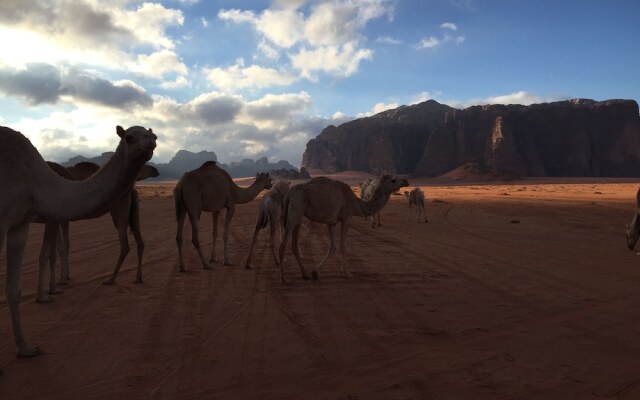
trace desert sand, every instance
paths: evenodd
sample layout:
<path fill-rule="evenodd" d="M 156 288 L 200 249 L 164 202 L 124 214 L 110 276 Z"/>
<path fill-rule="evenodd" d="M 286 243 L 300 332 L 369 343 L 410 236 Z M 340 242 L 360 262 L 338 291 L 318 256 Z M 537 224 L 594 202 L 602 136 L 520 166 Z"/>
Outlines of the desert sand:
<path fill-rule="evenodd" d="M 292 285 L 282 286 L 268 246 L 268 230 L 263 230 L 254 251 L 253 270 L 243 268 L 255 223 L 259 198 L 237 207 L 230 231 L 231 268 L 216 263 L 213 270 L 203 270 L 190 243 L 190 224 L 185 227 L 187 273 L 179 274 L 172 193 L 173 183 L 140 184 L 143 235 L 146 243 L 143 271 L 145 284 L 134 286 L 136 259 L 134 243 L 115 287 L 100 284 L 112 271 L 120 248 L 110 217 L 71 223 L 71 284 L 49 304 L 35 304 L 38 253 L 44 226 L 32 224 L 22 274 L 22 314 L 27 338 L 44 349 L 45 355 L 31 359 L 16 359 L 6 299 L 0 299 L 0 399 L 601 399 L 640 399 L 640 257 L 626 247 L 624 226 L 633 216 L 638 183 L 630 180 L 522 180 L 505 183 L 448 183 L 409 179 L 424 190 L 429 223 L 408 223 L 408 206 L 403 196 L 395 194 L 381 214 L 382 228 L 373 230 L 362 218 L 354 218 L 348 237 L 347 261 L 354 280 L 342 279 L 337 256 L 322 269 L 319 282 L 303 281 L 289 245 L 285 270 Z M 328 247 L 326 226 L 305 222 L 301 234 L 301 251 L 309 269 L 320 261 Z M 203 214 L 200 239 L 207 252 L 211 245 L 211 217 Z M 356 188 L 360 175 L 338 175 Z M 1 252 L 0 281 L 4 283 L 5 253 Z M 221 237 L 216 248 L 222 259 Z"/>

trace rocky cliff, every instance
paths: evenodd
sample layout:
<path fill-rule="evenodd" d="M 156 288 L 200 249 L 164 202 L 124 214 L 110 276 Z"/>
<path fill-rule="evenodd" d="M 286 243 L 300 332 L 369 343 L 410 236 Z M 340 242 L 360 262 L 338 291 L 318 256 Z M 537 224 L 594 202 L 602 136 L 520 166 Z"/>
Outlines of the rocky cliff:
<path fill-rule="evenodd" d="M 351 169 L 369 172 L 384 171 L 432 176 L 438 176 L 466 164 L 472 164 L 485 171 L 492 171 L 508 176 L 640 176 L 640 121 L 637 102 L 630 100 L 611 100 L 599 102 L 583 99 L 530 105 L 498 105 L 476 106 L 458 110 L 431 101 L 413 106 L 400 108 L 344 124 L 339 127 L 328 126 L 316 139 L 309 142 L 303 158 L 303 166 L 334 171 Z M 402 123 L 395 116 L 403 114 L 412 116 L 409 123 Z M 429 118 L 422 121 L 418 120 L 429 109 Z"/>
<path fill-rule="evenodd" d="M 637 102 L 628 100 L 611 100 L 600 102 L 583 99 L 525 106 L 517 105 L 500 105 L 478 106 L 453 111 L 447 114 L 445 124 L 433 132 L 425 146 L 422 158 L 417 164 L 414 172 L 420 175 L 437 176 L 469 162 L 477 163 L 483 169 L 497 171 L 512 176 L 640 176 L 640 122 Z"/>
<path fill-rule="evenodd" d="M 343 124 L 338 127 L 331 125 L 324 129 L 318 137 L 309 141 L 303 156 L 302 165 L 308 169 L 319 169 L 331 172 L 337 172 L 347 170 L 357 170 L 370 172 L 411 173 L 423 154 L 423 150 L 432 131 L 444 124 L 445 113 L 455 109 L 429 99 L 429 101 L 410 106 L 404 106 L 368 117 L 359 119 Z"/>

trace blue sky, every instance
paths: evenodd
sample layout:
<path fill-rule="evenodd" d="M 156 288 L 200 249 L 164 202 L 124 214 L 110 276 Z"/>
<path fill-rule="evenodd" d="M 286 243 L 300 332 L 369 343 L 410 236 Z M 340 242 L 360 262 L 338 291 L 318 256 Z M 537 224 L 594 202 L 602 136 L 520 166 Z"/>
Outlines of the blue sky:
<path fill-rule="evenodd" d="M 502 103 L 528 104 L 580 97 L 601 100 L 613 98 L 640 100 L 640 2 L 634 0 L 536 1 L 512 0 L 279 0 L 275 1 L 181 0 L 154 2 L 119 0 L 2 0 L 0 10 L 0 123 L 25 133 L 46 159 L 63 160 L 75 154 L 93 155 L 116 148 L 115 124 L 151 126 L 161 139 L 153 161 L 166 162 L 178 149 L 215 151 L 222 162 L 266 156 L 272 161 L 285 159 L 298 166 L 307 141 L 318 135 L 323 127 L 404 105 L 431 99 L 461 108 L 477 104 Z"/>

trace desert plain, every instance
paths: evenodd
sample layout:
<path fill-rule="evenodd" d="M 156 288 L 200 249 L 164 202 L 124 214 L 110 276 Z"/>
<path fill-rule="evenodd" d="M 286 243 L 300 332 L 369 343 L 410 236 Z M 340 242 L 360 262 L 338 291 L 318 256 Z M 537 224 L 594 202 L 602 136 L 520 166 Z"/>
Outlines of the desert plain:
<path fill-rule="evenodd" d="M 175 182 L 140 184 L 142 231 L 146 243 L 143 262 L 144 284 L 133 284 L 136 265 L 135 242 L 130 235 L 131 250 L 115 286 L 101 285 L 113 270 L 120 246 L 110 216 L 71 223 L 70 285 L 49 304 L 35 304 L 38 253 L 44 226 L 32 223 L 22 271 L 22 315 L 26 336 L 45 351 L 44 356 L 17 360 L 6 299 L 0 301 L 0 399 L 490 399 L 640 399 L 640 257 L 626 247 L 625 227 L 636 211 L 637 179 L 530 179 L 507 182 L 446 182 L 413 178 L 409 187 L 420 186 L 426 194 L 428 223 L 408 222 L 408 205 L 403 195 L 394 195 L 381 214 L 382 226 L 373 230 L 363 218 L 354 218 L 348 234 L 346 261 L 354 279 L 342 279 L 337 255 L 320 272 L 320 281 L 304 281 L 288 245 L 284 271 L 291 284 L 282 285 L 268 245 L 268 229 L 261 232 L 254 253 L 252 270 L 243 268 L 261 197 L 237 207 L 230 231 L 231 266 L 215 265 L 204 271 L 190 242 L 190 224 L 185 224 L 186 273 L 178 273 L 176 226 L 172 192 Z M 327 227 L 305 221 L 301 233 L 301 252 L 308 270 L 317 265 L 328 249 Z M 207 255 L 211 246 L 211 214 L 203 213 L 199 236 Z M 345 173 L 332 176 L 356 187 L 365 176 Z M 4 283 L 5 253 L 1 254 L 0 281 Z M 216 257 L 222 259 L 221 228 Z"/>

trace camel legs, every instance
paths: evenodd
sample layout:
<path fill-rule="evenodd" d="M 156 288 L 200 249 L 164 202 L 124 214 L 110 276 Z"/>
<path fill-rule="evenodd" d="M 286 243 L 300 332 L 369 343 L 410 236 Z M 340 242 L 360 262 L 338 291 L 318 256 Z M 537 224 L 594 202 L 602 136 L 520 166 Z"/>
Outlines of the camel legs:
<path fill-rule="evenodd" d="M 261 230 L 259 221 L 255 228 L 254 232 L 250 246 L 249 253 L 248 257 L 245 263 L 245 268 L 249 269 L 251 268 L 251 264 L 252 254 L 253 248 L 257 240 L 258 235 L 260 230 Z"/>
<path fill-rule="evenodd" d="M 20 284 L 22 260 L 28 232 L 29 224 L 24 223 L 9 230 L 7 237 L 7 263 L 5 291 L 10 310 L 15 341 L 18 347 L 17 357 L 33 357 L 42 353 L 39 349 L 30 345 L 25 338 L 22 327 L 19 306 L 21 294 L 21 289 Z M 4 236 L 3 231 L 0 236 Z"/>
<path fill-rule="evenodd" d="M 342 269 L 343 277 L 349 279 L 350 279 L 354 276 L 346 271 L 346 243 L 347 233 L 349 226 L 349 221 L 343 221 L 341 226 L 340 249 L 340 258 Z"/>
<path fill-rule="evenodd" d="M 278 259 L 275 248 L 275 243 L 278 227 L 280 224 L 280 208 L 276 209 L 278 210 L 274 210 L 268 214 L 270 214 L 269 220 L 270 228 L 270 235 L 269 242 L 274 259 L 277 266 L 278 264 Z M 282 229 L 281 232 L 282 234 Z"/>
<path fill-rule="evenodd" d="M 216 254 L 215 250 L 217 238 L 217 233 L 219 216 L 219 212 L 214 211 L 213 213 L 212 211 L 212 244 L 209 262 L 214 263 L 217 261 L 216 258 Z"/>
<path fill-rule="evenodd" d="M 53 279 L 53 283 L 55 283 L 55 269 L 54 269 L 56 253 L 55 246 L 57 238 L 58 228 L 58 222 L 47 222 L 45 225 L 45 230 L 39 258 L 39 262 L 38 277 L 36 302 L 41 303 L 51 302 L 53 299 L 44 292 L 46 265 L 48 261 L 52 261 L 51 271 L 54 275 Z M 52 256 L 52 260 L 50 260 L 50 255 Z"/>
<path fill-rule="evenodd" d="M 188 212 L 190 221 L 192 229 L 192 243 L 196 250 L 201 260 L 204 269 L 211 269 L 208 265 L 207 261 L 202 253 L 199 241 L 199 234 L 198 229 L 199 225 L 200 209 L 196 212 L 189 210 Z"/>
<path fill-rule="evenodd" d="M 412 204 L 409 200 L 409 216 L 408 221 L 411 222 L 412 208 Z"/>
<path fill-rule="evenodd" d="M 288 241 L 291 234 L 291 228 L 287 227 L 285 230 L 281 243 L 279 247 L 279 257 L 280 273 L 281 281 L 284 285 L 288 283 L 284 277 L 283 265 L 284 263 L 284 255 L 286 247 L 287 241 Z"/>
<path fill-rule="evenodd" d="M 60 231 L 57 237 L 57 247 L 58 251 L 61 261 L 60 278 L 57 285 L 67 285 L 70 279 L 69 270 L 68 258 L 70 246 L 69 243 L 69 221 L 59 223 Z"/>
<path fill-rule="evenodd" d="M 426 210 L 424 204 L 425 203 L 421 203 L 421 207 L 424 215 L 424 222 L 427 223 L 428 223 L 428 222 L 426 214 Z"/>
<path fill-rule="evenodd" d="M 113 285 L 119 272 L 121 266 L 127 256 L 130 249 L 129 247 L 127 233 L 128 222 L 125 218 L 125 220 L 113 218 L 118 234 L 120 245 L 120 251 L 116 266 L 113 272 L 111 277 L 103 282 L 103 284 L 108 285 Z"/>
<path fill-rule="evenodd" d="M 292 250 L 297 261 L 299 265 L 301 272 L 302 278 L 306 280 L 310 278 L 309 277 L 306 272 L 303 265 L 302 260 L 299 249 L 299 236 L 301 224 L 297 224 L 299 225 L 294 226 L 292 234 Z"/>
<path fill-rule="evenodd" d="M 234 264 L 229 261 L 228 254 L 228 234 L 230 223 L 236 209 L 232 206 L 227 209 L 225 216 L 225 223 L 223 235 L 223 248 L 224 266 L 231 266 Z"/>
<path fill-rule="evenodd" d="M 142 272 L 142 258 L 144 250 L 144 244 L 139 227 L 139 220 L 136 227 L 135 225 L 133 229 L 134 239 L 135 237 L 137 247 L 136 247 L 138 259 L 138 264 L 137 269 L 136 278 L 133 283 L 135 284 L 139 284 L 143 283 Z"/>
<path fill-rule="evenodd" d="M 325 263 L 328 258 L 334 254 L 336 249 L 335 247 L 336 225 L 334 224 L 329 224 L 328 227 L 330 243 L 329 249 L 327 253 L 316 268 L 312 273 L 313 279 L 316 280 L 319 278 L 318 272 Z"/>

